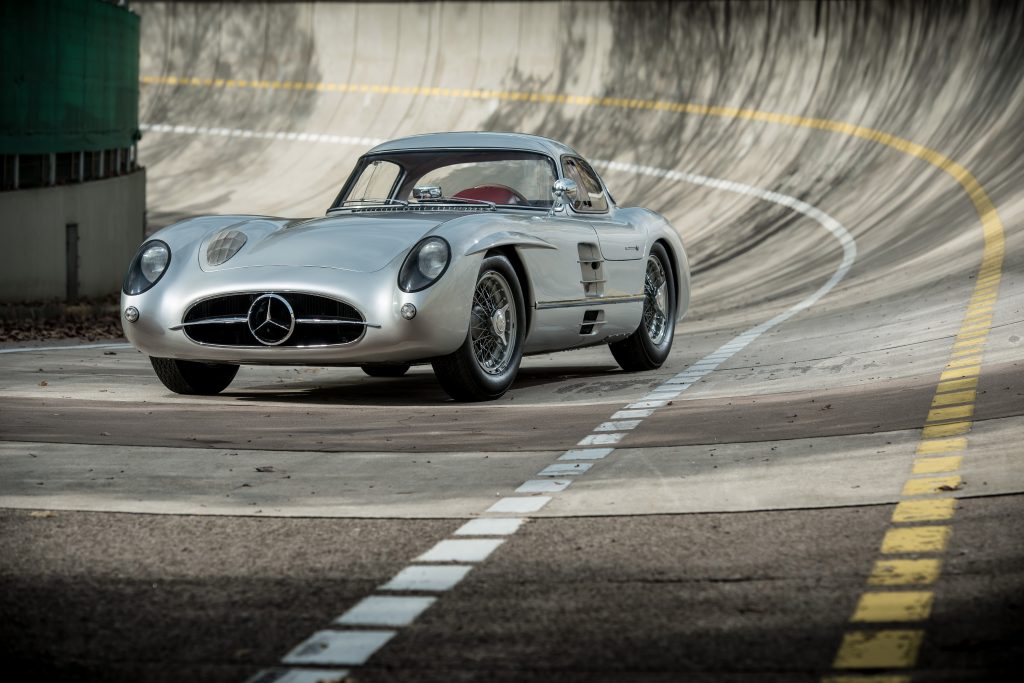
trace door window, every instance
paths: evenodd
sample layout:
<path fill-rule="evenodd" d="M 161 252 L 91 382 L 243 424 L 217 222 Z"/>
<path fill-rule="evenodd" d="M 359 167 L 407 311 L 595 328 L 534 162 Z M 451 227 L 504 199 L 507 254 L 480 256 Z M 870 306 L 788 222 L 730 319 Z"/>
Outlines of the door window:
<path fill-rule="evenodd" d="M 581 159 L 574 157 L 563 157 L 563 164 L 566 177 L 575 181 L 578 187 L 577 199 L 572 205 L 574 210 L 581 213 L 605 213 L 608 209 L 608 202 L 601 185 L 596 175 L 587 163 Z"/>

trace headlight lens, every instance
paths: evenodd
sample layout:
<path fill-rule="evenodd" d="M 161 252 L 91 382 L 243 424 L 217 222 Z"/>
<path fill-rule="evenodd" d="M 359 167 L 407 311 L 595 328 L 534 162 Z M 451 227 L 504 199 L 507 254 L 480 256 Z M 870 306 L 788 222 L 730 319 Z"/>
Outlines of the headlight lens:
<path fill-rule="evenodd" d="M 432 236 L 421 241 L 411 250 L 404 263 L 399 275 L 399 287 L 406 292 L 415 292 L 429 287 L 443 275 L 449 265 L 451 252 L 448 244 L 443 238 Z"/>
<path fill-rule="evenodd" d="M 170 249 L 165 243 L 158 240 L 154 240 L 143 245 L 133 259 L 123 285 L 124 294 L 133 295 L 141 294 L 155 285 L 166 271 L 171 259 Z"/>

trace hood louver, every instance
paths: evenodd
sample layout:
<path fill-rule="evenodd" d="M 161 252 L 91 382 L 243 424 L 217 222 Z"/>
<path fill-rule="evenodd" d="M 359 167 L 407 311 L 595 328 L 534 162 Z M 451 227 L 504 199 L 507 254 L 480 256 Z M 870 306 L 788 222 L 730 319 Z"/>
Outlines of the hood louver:
<path fill-rule="evenodd" d="M 219 266 L 231 259 L 242 247 L 246 243 L 247 239 L 245 234 L 237 230 L 228 230 L 217 235 L 208 245 L 206 255 L 207 263 L 211 266 Z"/>

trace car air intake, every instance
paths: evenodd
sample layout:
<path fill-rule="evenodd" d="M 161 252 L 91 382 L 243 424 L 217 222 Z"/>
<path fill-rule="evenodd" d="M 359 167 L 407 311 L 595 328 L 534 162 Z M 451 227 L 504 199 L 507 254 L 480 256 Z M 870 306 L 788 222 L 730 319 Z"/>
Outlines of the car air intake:
<path fill-rule="evenodd" d="M 364 318 L 356 308 L 339 300 L 312 294 L 285 292 L 255 292 L 224 295 L 203 300 L 190 306 L 182 320 L 182 328 L 189 339 L 198 343 L 219 346 L 252 347 L 276 346 L 285 347 L 311 347 L 349 344 L 363 337 L 366 325 Z M 255 335 L 250 324 L 250 314 L 258 300 L 268 297 L 286 302 L 288 306 L 281 306 L 280 311 L 294 318 L 294 326 L 290 334 L 282 341 L 271 344 Z"/>

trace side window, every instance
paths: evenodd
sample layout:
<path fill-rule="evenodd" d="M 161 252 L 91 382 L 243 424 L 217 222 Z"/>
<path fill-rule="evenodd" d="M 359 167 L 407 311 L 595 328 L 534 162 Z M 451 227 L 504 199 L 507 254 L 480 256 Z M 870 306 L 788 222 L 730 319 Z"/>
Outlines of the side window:
<path fill-rule="evenodd" d="M 566 176 L 576 182 L 578 186 L 578 194 L 577 199 L 573 204 L 573 210 L 583 213 L 603 213 L 608 211 L 608 203 L 596 175 L 586 162 L 581 159 L 570 157 L 562 157 Z"/>

